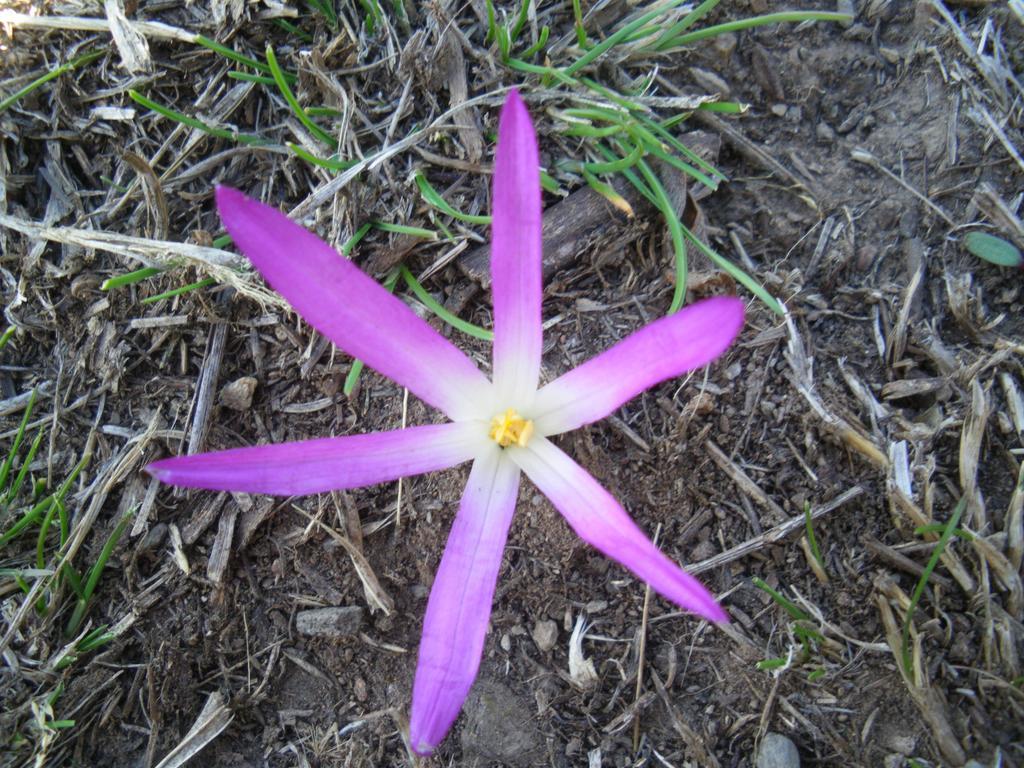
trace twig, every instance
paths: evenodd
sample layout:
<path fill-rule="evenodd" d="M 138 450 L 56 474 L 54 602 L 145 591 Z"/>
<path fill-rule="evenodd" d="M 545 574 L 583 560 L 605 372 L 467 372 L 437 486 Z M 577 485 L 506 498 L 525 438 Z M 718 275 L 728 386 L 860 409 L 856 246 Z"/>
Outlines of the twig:
<path fill-rule="evenodd" d="M 752 538 L 726 551 L 695 564 L 685 566 L 688 572 L 695 575 L 721 566 L 742 558 L 766 545 L 782 540 L 795 531 L 802 528 L 806 521 L 804 513 L 791 518 L 760 535 Z M 811 519 L 816 520 L 864 493 L 863 486 L 854 486 L 822 506 L 812 510 Z"/>

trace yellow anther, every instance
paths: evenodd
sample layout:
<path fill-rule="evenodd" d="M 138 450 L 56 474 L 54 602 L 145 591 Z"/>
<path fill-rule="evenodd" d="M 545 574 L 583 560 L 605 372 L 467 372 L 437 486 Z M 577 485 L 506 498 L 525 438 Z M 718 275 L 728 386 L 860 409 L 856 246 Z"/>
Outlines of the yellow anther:
<path fill-rule="evenodd" d="M 489 436 L 502 447 L 507 447 L 514 444 L 520 447 L 526 446 L 533 432 L 534 426 L 532 421 L 524 419 L 514 409 L 510 408 L 492 418 L 489 432 Z"/>

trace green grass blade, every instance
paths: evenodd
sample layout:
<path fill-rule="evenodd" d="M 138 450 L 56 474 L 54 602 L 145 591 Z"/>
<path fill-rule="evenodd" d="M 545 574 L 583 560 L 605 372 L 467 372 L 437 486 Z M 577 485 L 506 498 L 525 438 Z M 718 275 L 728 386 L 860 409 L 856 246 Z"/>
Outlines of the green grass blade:
<path fill-rule="evenodd" d="M 813 556 L 823 572 L 825 571 L 825 566 L 817 541 L 814 531 L 811 510 L 811 506 L 809 502 L 805 502 L 804 508 L 805 520 L 805 528 L 809 546 Z"/>
<path fill-rule="evenodd" d="M 356 231 L 346 242 L 341 248 L 341 252 L 346 258 L 350 257 L 352 251 L 355 247 L 372 228 L 372 224 L 368 222 L 360 226 Z"/>
<path fill-rule="evenodd" d="M 509 31 L 509 39 L 511 44 L 514 44 L 528 21 L 528 13 L 531 0 L 522 0 L 519 12 L 515 23 Z"/>
<path fill-rule="evenodd" d="M 701 4 L 696 7 L 681 20 L 662 33 L 652 46 L 656 50 L 660 50 L 666 41 L 670 40 L 675 37 L 681 35 L 688 29 L 705 16 L 719 4 L 720 0 L 705 0 Z"/>
<path fill-rule="evenodd" d="M 637 144 L 631 152 L 627 156 L 603 163 L 593 162 L 584 163 L 582 167 L 589 172 L 593 174 L 619 173 L 636 165 L 644 157 L 644 148 L 641 144 Z"/>
<path fill-rule="evenodd" d="M 497 39 L 497 23 L 494 5 L 492 0 L 485 0 L 485 4 L 488 28 L 484 41 L 485 46 L 489 44 Z"/>
<path fill-rule="evenodd" d="M 657 206 L 662 213 L 668 227 L 673 244 L 675 255 L 675 283 L 673 295 L 668 314 L 672 314 L 676 312 L 682 307 L 685 297 L 688 280 L 688 264 L 686 244 L 683 232 L 684 228 L 662 184 L 644 160 L 637 162 L 637 167 L 655 196 Z"/>
<path fill-rule="evenodd" d="M 30 509 L 25 511 L 14 525 L 4 534 L 0 536 L 0 547 L 2 547 L 25 531 L 29 527 L 34 524 L 47 512 L 54 501 L 53 496 L 51 495 L 38 502 Z"/>
<path fill-rule="evenodd" d="M 273 77 L 281 94 L 301 123 L 318 139 L 333 149 L 337 149 L 338 141 L 312 121 L 298 102 L 287 82 L 279 66 L 275 55 L 272 46 L 268 45 L 266 49 L 265 55 Z"/>
<path fill-rule="evenodd" d="M 75 636 L 88 608 L 89 602 L 97 587 L 103 571 L 119 540 L 132 519 L 134 511 L 130 511 L 121 518 L 104 544 L 99 556 L 89 571 L 81 591 L 82 595 L 76 602 L 75 608 L 65 630 L 65 636 Z"/>
<path fill-rule="evenodd" d="M 727 181 L 726 175 L 679 140 L 668 130 L 667 126 L 670 121 L 663 125 L 642 115 L 636 115 L 638 121 L 653 134 L 665 142 L 673 149 L 685 157 L 692 163 L 711 175 L 716 177 L 721 181 Z"/>
<path fill-rule="evenodd" d="M 703 111 L 730 114 L 742 114 L 748 111 L 749 107 L 747 104 L 737 102 L 721 101 L 715 102 L 705 102 L 696 107 Z"/>
<path fill-rule="evenodd" d="M 2 350 L 7 344 L 14 335 L 16 331 L 16 326 L 11 326 L 7 327 L 0 338 L 0 350 Z"/>
<path fill-rule="evenodd" d="M 416 279 L 408 268 L 403 265 L 401 272 L 404 281 L 420 301 L 435 314 L 451 326 L 475 338 L 485 341 L 493 341 L 494 337 L 493 332 L 458 318 L 437 301 L 431 295 Z"/>
<path fill-rule="evenodd" d="M 603 41 L 590 49 L 582 56 L 563 70 L 565 74 L 571 75 L 595 60 L 612 48 L 630 37 L 633 33 L 649 24 L 668 10 L 681 4 L 685 0 L 673 0 L 658 9 L 643 15 L 629 24 L 625 25 Z"/>
<path fill-rule="evenodd" d="M 265 75 L 256 75 L 240 71 L 232 70 L 227 73 L 228 78 L 245 82 L 250 82 L 268 86 L 276 86 L 276 82 L 271 76 Z"/>
<path fill-rule="evenodd" d="M 323 15 L 328 25 L 332 31 L 338 30 L 338 18 L 333 6 L 332 0 L 306 0 L 306 4 L 318 11 Z M 375 2 L 374 4 L 378 21 L 382 19 L 380 8 Z"/>
<path fill-rule="evenodd" d="M 239 133 L 234 131 L 209 125 L 197 119 L 188 116 L 159 104 L 151 100 L 134 90 L 129 89 L 128 94 L 135 102 L 159 114 L 189 127 L 200 130 L 215 137 L 236 141 L 243 144 L 261 146 L 269 144 L 267 140 L 257 136 Z"/>
<path fill-rule="evenodd" d="M 612 186 L 601 181 L 584 167 L 581 170 L 583 176 L 588 185 L 596 192 L 606 199 L 615 207 L 631 218 L 636 214 L 630 203 L 615 190 Z"/>
<path fill-rule="evenodd" d="M 658 50 L 663 51 L 674 48 L 682 47 L 692 43 L 726 33 L 741 31 L 770 24 L 815 21 L 843 22 L 852 21 L 853 17 L 847 14 L 831 12 L 794 11 L 792 12 L 779 12 L 723 23 L 674 37 L 658 46 Z"/>
<path fill-rule="evenodd" d="M 143 281 L 159 274 L 165 270 L 159 268 L 147 267 L 107 279 L 101 284 L 100 289 L 103 291 L 109 291 Z"/>
<path fill-rule="evenodd" d="M 0 114 L 22 98 L 48 82 L 60 76 L 81 66 L 92 62 L 104 55 L 105 51 L 93 51 L 77 57 L 41 76 L 16 92 L 0 100 Z"/>
<path fill-rule="evenodd" d="M 718 266 L 751 292 L 775 313 L 781 316 L 784 312 L 782 306 L 776 298 L 744 271 L 709 247 L 698 238 L 688 229 L 688 228 L 683 227 L 684 236 Z"/>
<path fill-rule="evenodd" d="M 962 515 L 966 507 L 967 500 L 965 496 L 960 499 L 945 527 L 916 585 L 906 612 L 901 639 L 901 656 L 904 670 L 909 678 L 913 680 L 911 652 L 909 647 L 911 624 L 914 613 L 930 577 L 954 532 L 957 528 Z"/>
<path fill-rule="evenodd" d="M 171 298 L 199 289 L 211 286 L 217 283 L 216 278 L 211 277 L 176 288 L 175 288 L 141 300 L 140 304 L 149 304 L 157 302 L 167 298 Z"/>
<path fill-rule="evenodd" d="M 275 24 L 288 33 L 294 35 L 306 43 L 314 43 L 314 37 L 286 19 L 281 18 L 274 19 Z"/>
<path fill-rule="evenodd" d="M 16 499 L 31 465 L 41 445 L 44 434 L 44 427 L 41 426 L 23 461 L 22 466 L 10 488 L 4 497 L 3 506 L 6 509 Z"/>
<path fill-rule="evenodd" d="M 421 172 L 416 172 L 415 181 L 424 200 L 433 207 L 454 218 L 467 223 L 481 225 L 487 225 L 491 223 L 491 217 L 483 215 L 473 215 L 460 212 L 448 203 L 427 180 Z"/>
<path fill-rule="evenodd" d="M 753 577 L 752 582 L 755 586 L 770 595 L 775 602 L 795 621 L 810 621 L 809 617 L 797 606 L 791 601 L 775 590 L 761 579 L 757 577 Z"/>
<path fill-rule="evenodd" d="M 0 465 L 0 491 L 6 489 L 8 476 L 16 456 L 20 448 L 33 409 L 37 399 L 38 393 L 34 388 L 31 393 L 24 413 L 10 450 L 2 465 Z"/>
<path fill-rule="evenodd" d="M 589 48 L 590 44 L 584 26 L 582 8 L 581 10 L 580 0 L 572 0 L 572 4 L 574 19 L 574 26 L 579 47 L 585 50 Z"/>
<path fill-rule="evenodd" d="M 211 39 L 200 35 L 196 38 L 195 42 L 200 45 L 209 49 L 234 62 L 248 66 L 266 74 L 271 74 L 270 67 L 265 63 L 239 53 L 228 47 Z M 297 80 L 296 75 L 286 72 L 282 72 L 283 76 L 290 84 L 294 84 Z"/>
<path fill-rule="evenodd" d="M 307 151 L 304 147 L 290 141 L 286 144 L 290 150 L 309 164 L 318 166 L 336 172 L 346 171 L 354 165 L 358 165 L 359 161 L 355 160 L 336 160 L 333 158 L 319 158 Z"/>
<path fill-rule="evenodd" d="M 544 48 L 548 40 L 550 32 L 549 26 L 545 25 L 539 32 L 537 42 L 525 50 L 520 55 L 520 59 L 527 59 L 535 55 Z"/>
<path fill-rule="evenodd" d="M 438 237 L 436 232 L 424 228 L 380 221 L 371 221 L 373 227 L 382 231 L 393 233 L 409 235 L 429 240 L 437 240 Z"/>

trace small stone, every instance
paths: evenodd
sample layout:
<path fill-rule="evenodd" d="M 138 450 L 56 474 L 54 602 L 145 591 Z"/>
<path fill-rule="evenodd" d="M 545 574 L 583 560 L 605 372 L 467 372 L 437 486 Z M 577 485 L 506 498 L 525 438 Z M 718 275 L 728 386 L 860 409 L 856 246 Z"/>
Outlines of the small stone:
<path fill-rule="evenodd" d="M 785 116 L 788 110 L 788 106 L 783 103 L 775 103 L 770 107 L 770 111 L 777 117 L 781 118 Z"/>
<path fill-rule="evenodd" d="M 511 768 L 525 768 L 534 764 L 542 752 L 543 743 L 527 702 L 515 694 L 507 687 L 495 681 L 478 679 L 471 690 L 463 709 L 464 719 L 461 741 L 463 750 L 471 758 L 466 765 L 505 765 Z"/>
<path fill-rule="evenodd" d="M 339 638 L 353 635 L 360 627 L 363 617 L 363 609 L 358 606 L 344 606 L 308 610 L 299 612 L 296 617 L 296 625 L 299 632 L 305 635 L 318 637 Z"/>
<path fill-rule="evenodd" d="M 757 768 L 800 768 L 800 759 L 798 751 L 793 742 L 785 736 L 774 732 L 767 732 L 762 740 L 759 747 L 755 764 Z"/>
<path fill-rule="evenodd" d="M 242 411 L 249 409 L 252 405 L 253 395 L 258 381 L 253 377 L 247 376 L 238 379 L 230 383 L 223 388 L 220 395 L 220 403 L 231 410 Z"/>
<path fill-rule="evenodd" d="M 822 121 L 817 124 L 816 129 L 816 134 L 818 139 L 826 143 L 831 143 L 835 141 L 835 132 L 826 122 Z"/>
<path fill-rule="evenodd" d="M 558 629 L 556 622 L 549 620 L 539 620 L 535 625 L 532 632 L 532 637 L 539 650 L 543 652 L 547 652 L 553 649 L 557 641 Z"/>

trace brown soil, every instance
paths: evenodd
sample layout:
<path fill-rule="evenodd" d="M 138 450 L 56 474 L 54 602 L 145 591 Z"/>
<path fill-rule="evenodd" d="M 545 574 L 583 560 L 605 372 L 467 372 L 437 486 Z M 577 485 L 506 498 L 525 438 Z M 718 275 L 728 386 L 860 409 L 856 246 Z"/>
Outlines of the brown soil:
<path fill-rule="evenodd" d="M 967 227 L 1018 238 L 992 201 L 1019 206 L 1023 172 L 980 115 L 984 107 L 1021 148 L 1021 23 L 1002 2 L 954 6 L 966 35 L 997 40 L 1019 82 L 996 86 L 960 48 L 932 3 L 863 2 L 853 25 L 775 26 L 718 38 L 659 60 L 657 94 L 708 92 L 753 105 L 743 118 L 697 116 L 685 124 L 723 138 L 716 164 L 731 180 L 699 203 L 704 236 L 787 303 L 791 328 L 753 298 L 741 341 L 707 371 L 654 388 L 608 419 L 559 440 L 680 563 L 699 564 L 851 492 L 813 525 L 829 581 L 816 578 L 800 541 L 805 527 L 700 573 L 734 618 L 728 629 L 709 627 L 654 596 L 645 619 L 645 586 L 579 542 L 540 493 L 525 481 L 502 568 L 479 680 L 461 717 L 429 766 L 751 766 L 767 730 L 792 738 L 805 766 L 1024 765 L 1020 559 L 1021 426 L 1009 401 L 1023 383 L 1020 274 L 978 261 L 960 244 Z M 0 580 L 6 662 L 0 670 L 0 765 L 154 766 L 181 742 L 214 693 L 227 705 L 232 721 L 192 762 L 212 766 L 391 766 L 411 763 L 403 735 L 425 601 L 468 468 L 367 489 L 289 500 L 152 489 L 140 468 L 149 460 L 182 452 L 199 429 L 205 450 L 431 422 L 439 417 L 394 384 L 367 370 L 352 397 L 340 391 L 352 363 L 285 310 L 219 287 L 145 305 L 139 300 L 201 278 L 189 267 L 106 294 L 99 283 L 138 265 L 115 254 L 0 228 L 5 316 L 18 329 L 0 364 L 5 399 L 50 382 L 36 415 L 47 416 L 46 458 L 34 472 L 60 481 L 89 446 L 93 461 L 67 502 L 74 522 L 95 515 L 75 562 L 93 563 L 122 512 L 136 505 L 143 520 L 119 543 L 87 616 L 92 625 L 118 625 L 118 638 L 59 672 L 46 663 L 63 647 L 66 614 L 15 618 L 26 596 Z M 213 183 L 228 183 L 290 211 L 329 177 L 289 155 L 242 148 L 179 181 L 184 171 L 239 144 L 203 137 L 164 189 L 166 211 L 136 192 L 124 205 L 102 176 L 126 185 L 135 177 L 123 153 L 151 159 L 175 125 L 138 107 L 132 121 L 95 118 L 95 106 L 131 107 L 130 86 L 192 115 L 218 58 L 186 43 L 149 39 L 154 68 L 147 81 L 129 79 L 116 52 L 37 91 L 0 116 L 0 212 L 21 220 L 202 244 L 220 230 L 210 197 Z M 547 281 L 544 377 L 549 380 L 665 312 L 672 294 L 671 256 L 659 218 L 649 214 L 613 247 L 582 249 Z M 318 22 L 312 60 L 335 72 L 407 52 L 374 69 L 339 75 L 372 131 L 362 151 L 383 139 L 410 72 L 412 100 L 392 142 L 448 109 L 435 23 L 414 16 L 411 29 L 341 43 Z M 368 218 L 433 227 L 408 174 L 421 167 L 448 199 L 467 210 L 486 210 L 486 182 L 466 138 L 422 141 L 418 148 L 457 160 L 444 166 L 412 150 L 399 153 L 317 208 L 304 223 L 338 244 Z M 524 82 L 548 161 L 570 154 L 534 78 L 502 69 L 486 51 L 477 13 L 452 7 L 464 35 L 468 96 Z M 977 540 L 954 539 L 917 606 L 911 643 L 918 678 L 903 676 L 893 651 L 918 576 L 894 565 L 888 552 L 925 566 L 937 536 L 914 533 L 922 519 L 945 523 L 962 496 L 968 499 L 962 524 Z M 285 32 L 256 18 L 223 21 L 164 3 L 131 3 L 129 18 L 165 22 L 258 52 L 272 39 L 291 70 L 305 61 L 284 48 Z M 18 30 L 6 41 L 7 75 L 32 74 L 71 57 L 91 32 Z M 401 259 L 419 275 L 452 243 L 413 248 L 402 238 L 375 231 L 352 255 L 379 276 Z M 488 326 L 489 300 L 453 262 L 426 281 L 427 288 L 473 322 Z M 255 88 L 229 120 L 241 130 L 291 141 L 284 106 Z M 346 638 L 307 637 L 296 629 L 297 612 L 321 606 L 360 606 L 362 624 Z M 598 674 L 591 684 L 570 673 L 570 638 L 578 620 L 589 627 L 581 649 Z M 736 289 L 701 258 L 692 258 L 692 295 Z M 374 610 L 348 548 L 360 549 L 393 610 Z M 76 721 L 71 729 L 40 730 L 30 710 L 63 682 L 50 719 Z M 650 71 L 652 62 L 622 62 L 595 70 L 611 85 Z M 226 406 L 224 388 L 246 376 L 257 381 L 251 406 Z M 798 605 L 811 618 L 797 623 L 753 580 L 757 577 Z M 34 556 L 35 536 L 0 550 L 0 567 Z M 724 3 L 713 20 L 742 18 L 771 3 Z M 497 99 L 471 109 L 486 138 L 495 125 Z M 311 104 L 328 103 L 323 84 L 305 75 L 298 92 Z M 196 416 L 203 374 L 215 376 L 206 422 Z M 546 19 L 558 36 L 573 31 L 569 3 Z M 162 174 L 188 141 L 187 129 L 152 166 Z M 483 363 L 488 348 L 434 320 Z M 554 647 L 541 650 L 534 633 L 547 620 L 558 627 Z M 22 410 L 4 410 L 2 429 L 16 429 Z M 899 490 L 904 465 L 913 486 L 909 498 Z M 799 627 L 818 633 L 805 654 Z M 342 15 L 358 29 L 362 16 L 345 5 Z M 772 672 L 756 662 L 780 658 L 789 662 Z"/>

